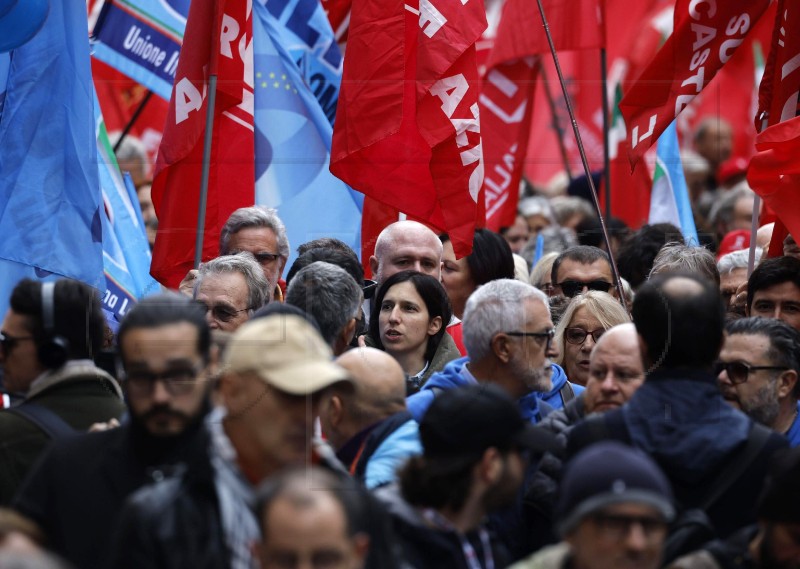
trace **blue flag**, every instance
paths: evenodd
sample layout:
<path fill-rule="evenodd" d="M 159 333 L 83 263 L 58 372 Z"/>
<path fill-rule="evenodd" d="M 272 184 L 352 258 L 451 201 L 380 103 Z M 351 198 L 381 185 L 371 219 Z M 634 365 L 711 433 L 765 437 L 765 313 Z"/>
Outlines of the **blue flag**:
<path fill-rule="evenodd" d="M 656 164 L 653 181 L 649 219 L 647 223 L 670 223 L 681 229 L 685 242 L 689 245 L 699 245 L 698 239 L 681 160 L 675 121 L 673 121 L 661 135 L 658 140 Z"/>
<path fill-rule="evenodd" d="M 106 0 L 96 23 L 93 34 L 93 56 L 143 85 L 166 100 L 170 98 L 189 8 L 190 0 Z"/>
<path fill-rule="evenodd" d="M 101 198 L 98 183 L 92 88 L 85 2 L 51 2 L 49 15 L 43 27 L 33 39 L 11 53 L 0 126 L 0 258 L 11 261 L 8 272 L 3 272 L 1 294 L 13 287 L 20 276 L 35 275 L 45 277 L 51 274 L 75 278 L 103 290 Z M 0 297 L 0 302 L 7 303 L 7 295 Z"/>
<path fill-rule="evenodd" d="M 287 229 L 292 247 L 319 237 L 330 236 L 340 239 L 360 253 L 362 196 L 330 173 L 329 166 L 332 131 L 329 101 L 337 99 L 341 73 L 341 59 L 330 27 L 317 0 L 298 0 L 290 3 L 284 0 L 270 1 L 266 6 L 254 1 L 253 36 L 254 50 L 255 96 L 256 203 L 276 208 Z M 294 49 L 293 53 L 286 49 L 287 45 Z"/>

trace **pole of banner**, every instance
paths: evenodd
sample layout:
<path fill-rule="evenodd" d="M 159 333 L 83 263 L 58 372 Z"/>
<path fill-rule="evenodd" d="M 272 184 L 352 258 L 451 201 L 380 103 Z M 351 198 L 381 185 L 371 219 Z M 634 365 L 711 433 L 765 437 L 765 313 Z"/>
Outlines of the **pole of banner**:
<path fill-rule="evenodd" d="M 148 89 L 141 102 L 122 131 L 119 138 L 113 147 L 114 154 L 116 153 L 127 135 L 128 135 L 149 101 L 153 94 L 153 92 Z"/>
<path fill-rule="evenodd" d="M 202 260 L 205 222 L 207 205 L 208 189 L 213 131 L 217 78 L 217 73 L 209 74 L 208 89 L 208 95 L 202 164 L 200 194 L 198 212 L 197 228 L 195 248 L 194 267 L 197 270 Z"/>
<path fill-rule="evenodd" d="M 606 218 L 611 218 L 611 205 L 612 197 L 610 173 L 610 151 L 609 98 L 607 80 L 607 54 L 605 48 L 601 46 L 600 54 L 602 101 L 604 150 L 604 157 L 605 212 Z"/>
<path fill-rule="evenodd" d="M 755 264 L 755 253 L 757 245 L 756 241 L 758 226 L 761 201 L 759 194 L 755 194 L 754 198 L 752 215 L 750 243 L 748 261 L 747 272 L 748 278 L 753 272 Z M 768 118 L 767 113 L 762 113 L 761 120 L 761 127 L 759 133 L 768 127 Z"/>
<path fill-rule="evenodd" d="M 563 137 L 564 133 L 558 117 L 556 105 L 553 97 L 549 90 L 546 71 L 542 59 L 538 58 L 539 71 L 542 80 L 542 84 L 551 113 L 552 119 L 552 125 L 556 133 L 559 149 L 566 174 L 570 183 L 573 180 L 570 169 L 568 154 L 566 148 Z"/>
<path fill-rule="evenodd" d="M 623 307 L 627 308 L 624 296 L 624 292 L 611 247 L 606 224 L 602 214 L 595 186 L 592 177 L 578 125 L 560 65 L 548 23 L 541 0 L 537 0 L 538 9 L 541 16 L 543 25 L 560 83 L 572 126 L 573 131 L 593 200 L 609 255 L 613 278 L 616 284 L 619 299 Z"/>

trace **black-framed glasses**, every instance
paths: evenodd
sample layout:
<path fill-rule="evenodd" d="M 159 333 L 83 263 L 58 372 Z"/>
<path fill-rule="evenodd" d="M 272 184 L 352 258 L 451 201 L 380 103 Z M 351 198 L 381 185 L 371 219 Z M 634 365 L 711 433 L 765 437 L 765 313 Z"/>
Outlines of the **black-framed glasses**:
<path fill-rule="evenodd" d="M 784 371 L 790 368 L 783 366 L 754 366 L 747 363 L 738 361 L 730 362 L 723 362 L 719 361 L 714 364 L 714 375 L 717 376 L 725 369 L 728 377 L 732 384 L 739 384 L 744 383 L 748 380 L 748 376 L 751 371 L 767 370 L 780 371 Z"/>
<path fill-rule="evenodd" d="M 564 338 L 568 343 L 575 345 L 582 345 L 588 336 L 591 336 L 594 342 L 597 343 L 601 336 L 605 333 L 605 329 L 598 329 L 591 331 L 587 331 L 577 327 L 570 327 L 565 329 Z"/>
<path fill-rule="evenodd" d="M 258 263 L 262 265 L 272 263 L 278 260 L 282 256 L 278 253 L 264 252 L 258 252 L 256 253 L 251 253 Z M 240 251 L 230 252 L 230 255 L 234 255 L 242 252 Z"/>
<path fill-rule="evenodd" d="M 620 541 L 624 539 L 629 535 L 632 528 L 637 525 L 641 528 L 642 533 L 646 539 L 650 540 L 658 537 L 662 537 L 666 532 L 668 528 L 667 521 L 660 517 L 642 516 L 632 516 L 599 512 L 591 515 L 591 518 L 598 528 L 602 536 L 607 539 L 615 541 Z"/>
<path fill-rule="evenodd" d="M 0 332 L 0 349 L 6 354 L 10 353 L 16 346 L 19 342 L 29 340 L 34 340 L 34 336 L 21 336 L 15 337 L 8 334 L 4 332 Z"/>
<path fill-rule="evenodd" d="M 169 369 L 160 373 L 156 373 L 149 370 L 136 369 L 124 372 L 123 376 L 129 391 L 133 396 L 149 396 L 152 392 L 156 381 L 161 381 L 169 394 L 173 396 L 181 396 L 191 392 L 203 368 L 202 366 L 182 366 Z"/>
<path fill-rule="evenodd" d="M 608 292 L 613 284 L 602 280 L 580 281 L 569 279 L 553 285 L 560 287 L 564 295 L 571 298 L 582 292 L 584 288 L 593 291 Z"/>
<path fill-rule="evenodd" d="M 216 320 L 226 323 L 231 322 L 240 313 L 251 309 L 251 307 L 247 307 L 243 309 L 237 310 L 225 305 L 219 304 L 211 306 L 202 301 L 198 301 L 206 308 L 206 312 L 211 311 L 212 317 Z"/>
<path fill-rule="evenodd" d="M 545 332 L 510 331 L 504 332 L 507 336 L 518 337 L 534 337 L 540 346 L 544 345 L 546 351 L 550 349 L 555 332 L 553 328 Z"/>

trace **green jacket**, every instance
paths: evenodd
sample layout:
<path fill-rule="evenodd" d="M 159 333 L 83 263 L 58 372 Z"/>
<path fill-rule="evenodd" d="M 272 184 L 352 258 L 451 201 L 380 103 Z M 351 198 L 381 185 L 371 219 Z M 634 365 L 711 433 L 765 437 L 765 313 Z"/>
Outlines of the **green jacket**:
<path fill-rule="evenodd" d="M 93 423 L 109 421 L 112 417 L 119 419 L 126 410 L 120 387 L 112 377 L 88 361 L 70 361 L 57 370 L 48 372 L 35 380 L 23 405 L 30 401 L 51 410 L 78 432 L 86 432 Z M 21 484 L 51 439 L 42 430 L 29 420 L 6 409 L 0 411 L 0 506 L 9 505 Z"/>

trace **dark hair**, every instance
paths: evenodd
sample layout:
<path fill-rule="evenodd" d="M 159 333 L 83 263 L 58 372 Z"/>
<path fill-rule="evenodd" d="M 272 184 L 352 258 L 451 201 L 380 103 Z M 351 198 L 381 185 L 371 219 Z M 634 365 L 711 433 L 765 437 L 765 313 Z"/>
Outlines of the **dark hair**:
<path fill-rule="evenodd" d="M 314 262 L 323 261 L 340 267 L 346 271 L 356 282 L 361 287 L 363 282 L 364 276 L 363 268 L 354 252 L 348 248 L 349 253 L 338 249 L 324 247 L 306 249 L 294 262 L 288 272 L 286 278 L 286 285 L 288 287 L 295 275 L 302 269 Z"/>
<path fill-rule="evenodd" d="M 800 260 L 793 257 L 781 256 L 781 257 L 765 259 L 754 269 L 748 280 L 747 289 L 747 308 L 750 309 L 756 292 L 786 282 L 791 282 L 800 289 Z"/>
<path fill-rule="evenodd" d="M 559 266 L 565 260 L 570 260 L 582 264 L 590 265 L 598 261 L 604 261 L 610 265 L 608 254 L 604 251 L 596 247 L 581 245 L 571 247 L 559 254 L 553 264 L 551 271 L 551 280 L 554 285 L 558 282 L 557 277 Z"/>
<path fill-rule="evenodd" d="M 578 239 L 580 245 L 599 247 L 604 243 L 601 223 L 598 217 L 588 217 L 579 222 L 575 229 Z M 630 229 L 624 221 L 615 217 L 610 217 L 606 224 L 610 240 L 615 237 L 622 241 L 630 234 Z"/>
<path fill-rule="evenodd" d="M 515 270 L 513 254 L 507 241 L 500 235 L 487 229 L 482 228 L 475 230 L 472 253 L 466 257 L 470 275 L 476 287 L 494 280 L 506 278 L 513 279 Z M 449 235 L 443 234 L 439 236 L 442 243 L 450 241 Z"/>
<path fill-rule="evenodd" d="M 197 330 L 198 335 L 197 344 L 197 351 L 205 362 L 209 362 L 211 339 L 210 329 L 205 317 L 207 311 L 203 305 L 181 294 L 169 292 L 148 297 L 135 304 L 124 318 L 119 328 L 117 338 L 120 356 L 124 362 L 124 353 L 122 349 L 123 339 L 130 330 L 140 328 L 155 328 L 178 323 L 186 322 L 194 326 Z"/>
<path fill-rule="evenodd" d="M 780 320 L 760 317 L 748 317 L 728 322 L 726 329 L 728 335 L 740 334 L 749 335 L 760 335 L 768 338 L 770 343 L 767 356 L 773 365 L 784 367 L 800 373 L 800 333 L 791 326 Z M 800 382 L 798 380 L 793 391 L 795 397 L 800 396 Z"/>
<path fill-rule="evenodd" d="M 647 280 L 657 254 L 666 243 L 670 242 L 685 243 L 680 229 L 669 223 L 662 223 L 651 225 L 644 225 L 637 231 L 629 236 L 620 246 L 616 258 L 619 275 L 626 280 L 634 290 Z"/>
<path fill-rule="evenodd" d="M 464 506 L 472 484 L 472 469 L 481 457 L 459 469 L 444 473 L 430 470 L 427 466 L 427 459 L 423 456 L 412 456 L 398 472 L 399 485 L 403 497 L 410 505 L 438 509 L 446 506 L 457 512 Z"/>
<path fill-rule="evenodd" d="M 725 310 L 718 288 L 706 280 L 695 275 L 682 273 L 672 273 L 664 275 L 659 275 L 641 286 L 634 299 L 632 317 L 638 333 L 647 346 L 653 369 L 683 367 L 708 368 L 716 360 L 722 344 L 725 321 Z M 702 288 L 698 291 L 664 291 L 670 281 L 678 278 L 691 280 Z"/>
<path fill-rule="evenodd" d="M 426 361 L 430 362 L 439 346 L 452 316 L 452 311 L 448 297 L 440 282 L 434 277 L 415 271 L 405 270 L 391 276 L 383 282 L 376 295 L 369 323 L 369 334 L 378 349 L 386 351 L 380 338 L 380 326 L 379 322 L 380 308 L 384 298 L 391 287 L 397 284 L 405 282 L 411 282 L 422 299 L 426 306 L 430 320 L 439 315 L 443 321 L 439 331 L 434 335 L 429 337 L 425 357 Z"/>
<path fill-rule="evenodd" d="M 331 237 L 322 237 L 302 244 L 297 247 L 297 252 L 300 257 L 307 252 L 314 249 L 323 249 L 336 250 L 347 254 L 351 254 L 357 258 L 357 254 L 349 245 L 338 239 Z"/>
<path fill-rule="evenodd" d="M 93 359 L 100 354 L 103 344 L 105 329 L 105 320 L 97 291 L 87 284 L 71 279 L 59 279 L 55 284 L 53 292 L 54 308 L 53 336 L 60 336 L 67 340 L 69 346 L 67 359 Z M 27 327 L 38 347 L 46 341 L 43 323 L 42 298 L 42 283 L 31 279 L 23 279 L 13 289 L 9 302 L 11 310 L 20 315 L 27 317 Z"/>

